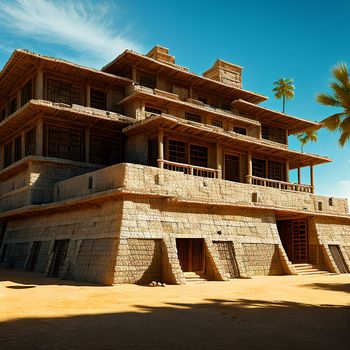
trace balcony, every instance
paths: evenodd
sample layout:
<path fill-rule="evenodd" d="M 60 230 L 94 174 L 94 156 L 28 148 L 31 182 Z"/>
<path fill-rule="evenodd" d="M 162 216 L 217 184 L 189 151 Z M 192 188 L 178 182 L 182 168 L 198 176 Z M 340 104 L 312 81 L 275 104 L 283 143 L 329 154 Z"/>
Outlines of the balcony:
<path fill-rule="evenodd" d="M 247 183 L 255 185 L 274 188 L 291 191 L 310 193 L 314 193 L 314 186 L 310 185 L 301 184 L 281 181 L 264 178 L 257 177 L 255 176 L 247 175 L 246 178 L 247 179 Z"/>
<path fill-rule="evenodd" d="M 181 172 L 185 174 L 203 177 L 210 178 L 219 178 L 219 175 L 220 171 L 216 169 L 197 166 L 196 166 L 189 164 L 179 163 L 166 160 L 162 159 L 158 159 L 157 162 L 158 162 L 158 166 L 159 168 L 169 170 Z"/>

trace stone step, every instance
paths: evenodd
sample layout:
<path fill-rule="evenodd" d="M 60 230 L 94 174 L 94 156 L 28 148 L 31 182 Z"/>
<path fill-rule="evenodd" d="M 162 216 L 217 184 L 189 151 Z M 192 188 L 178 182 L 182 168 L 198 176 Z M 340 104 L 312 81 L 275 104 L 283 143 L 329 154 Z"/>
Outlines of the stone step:
<path fill-rule="evenodd" d="M 186 283 L 202 283 L 207 282 L 207 276 L 203 275 L 200 275 L 194 272 L 184 272 Z"/>
<path fill-rule="evenodd" d="M 312 264 L 303 263 L 301 264 L 292 264 L 294 268 L 298 275 L 328 275 L 329 273 L 328 271 L 322 270 L 321 270 L 319 266 L 312 265 Z"/>

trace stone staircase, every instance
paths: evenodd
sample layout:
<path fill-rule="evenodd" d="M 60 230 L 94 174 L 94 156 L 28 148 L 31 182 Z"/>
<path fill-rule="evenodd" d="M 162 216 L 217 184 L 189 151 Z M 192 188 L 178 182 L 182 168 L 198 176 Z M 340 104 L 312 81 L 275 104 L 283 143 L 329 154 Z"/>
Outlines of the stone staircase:
<path fill-rule="evenodd" d="M 195 272 L 184 272 L 186 284 L 202 283 L 207 282 L 208 279 L 206 275 L 200 275 Z"/>
<path fill-rule="evenodd" d="M 297 275 L 328 275 L 331 274 L 327 271 L 326 271 L 324 267 L 317 266 L 305 263 L 302 263 L 298 264 L 292 264 L 292 265 L 297 273 Z"/>

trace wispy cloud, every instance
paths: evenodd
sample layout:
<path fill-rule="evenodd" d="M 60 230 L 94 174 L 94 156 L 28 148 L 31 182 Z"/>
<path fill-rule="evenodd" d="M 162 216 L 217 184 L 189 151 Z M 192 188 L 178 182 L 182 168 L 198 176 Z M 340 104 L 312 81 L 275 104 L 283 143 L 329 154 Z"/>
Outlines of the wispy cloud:
<path fill-rule="evenodd" d="M 0 0 L 0 28 L 11 30 L 14 35 L 20 35 L 28 39 L 33 39 L 42 42 L 64 46 L 84 57 L 86 62 L 90 62 L 95 66 L 105 63 L 127 48 L 140 51 L 140 47 L 132 37 L 130 31 L 124 30 L 118 16 L 118 8 L 110 3 L 100 1 L 96 3 L 84 0 L 71 1 L 67 0 Z M 89 60 L 86 59 L 87 54 Z"/>
<path fill-rule="evenodd" d="M 347 198 L 350 205 L 350 180 L 342 180 L 337 183 L 336 183 L 334 187 L 332 187 L 331 193 L 328 194 L 335 197 L 343 198 Z"/>

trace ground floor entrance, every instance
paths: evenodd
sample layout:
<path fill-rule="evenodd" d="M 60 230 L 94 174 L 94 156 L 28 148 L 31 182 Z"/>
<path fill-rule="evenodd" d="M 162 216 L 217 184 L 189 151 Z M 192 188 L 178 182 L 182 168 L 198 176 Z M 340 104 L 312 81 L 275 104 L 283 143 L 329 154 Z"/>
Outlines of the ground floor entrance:
<path fill-rule="evenodd" d="M 178 258 L 183 272 L 198 272 L 205 273 L 205 260 L 204 239 L 176 239 L 177 250 L 178 254 Z"/>
<path fill-rule="evenodd" d="M 277 221 L 277 225 L 282 244 L 287 255 L 290 261 L 295 264 L 308 263 L 308 229 L 307 220 L 283 220 Z"/>

